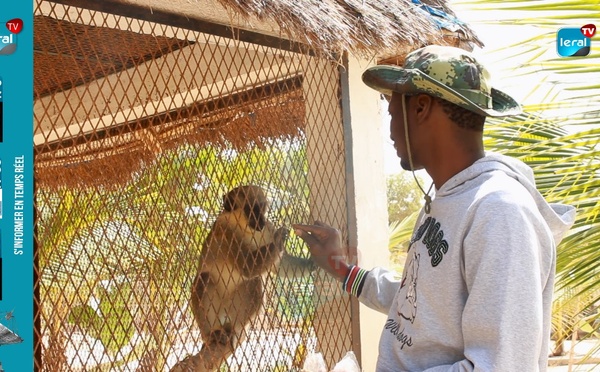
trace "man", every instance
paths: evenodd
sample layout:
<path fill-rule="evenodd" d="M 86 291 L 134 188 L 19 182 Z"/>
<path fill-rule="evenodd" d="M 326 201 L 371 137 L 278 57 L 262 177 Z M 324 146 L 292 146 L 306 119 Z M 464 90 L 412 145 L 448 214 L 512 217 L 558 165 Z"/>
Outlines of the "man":
<path fill-rule="evenodd" d="M 394 274 L 382 268 L 367 270 L 347 264 L 338 230 L 320 223 L 313 225 L 294 225 L 295 231 L 307 244 L 316 263 L 343 283 L 343 288 L 369 307 L 388 314 L 380 340 L 377 371 L 496 371 L 517 372 L 546 370 L 557 245 L 574 220 L 574 207 L 548 204 L 536 189 L 532 170 L 519 160 L 495 154 L 486 154 L 483 145 L 483 127 L 486 116 L 506 116 L 521 113 L 520 106 L 510 96 L 490 87 L 488 71 L 468 52 L 454 47 L 428 46 L 409 54 L 403 67 L 391 66 L 374 66 L 363 73 L 363 82 L 390 97 L 391 137 L 404 170 L 426 169 L 435 186 L 435 199 L 426 194 L 426 201 L 415 226 L 402 279 L 398 282 Z"/>

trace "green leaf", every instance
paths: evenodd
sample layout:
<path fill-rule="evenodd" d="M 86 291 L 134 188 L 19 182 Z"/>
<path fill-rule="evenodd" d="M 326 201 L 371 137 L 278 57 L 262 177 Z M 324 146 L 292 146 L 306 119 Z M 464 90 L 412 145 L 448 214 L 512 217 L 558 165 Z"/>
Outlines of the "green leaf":
<path fill-rule="evenodd" d="M 120 350 L 124 346 L 128 344 L 134 333 L 133 318 L 125 300 L 131 295 L 131 289 L 129 285 L 120 285 L 110 290 L 104 289 L 100 289 L 98 312 L 88 305 L 75 306 L 68 315 L 67 321 L 78 326 L 91 336 L 99 340 L 109 353 L 114 353 Z"/>
<path fill-rule="evenodd" d="M 105 348 L 110 352 L 114 353 L 129 343 L 134 332 L 133 318 L 128 308 L 126 300 L 131 296 L 131 287 L 127 284 L 121 284 L 110 290 L 101 290 L 99 306 L 102 323 L 99 328 L 99 339 Z"/>
<path fill-rule="evenodd" d="M 98 327 L 102 320 L 101 318 L 91 306 L 87 305 L 81 305 L 73 308 L 67 316 L 68 322 L 76 325 L 85 331 L 93 337 L 98 338 Z"/>

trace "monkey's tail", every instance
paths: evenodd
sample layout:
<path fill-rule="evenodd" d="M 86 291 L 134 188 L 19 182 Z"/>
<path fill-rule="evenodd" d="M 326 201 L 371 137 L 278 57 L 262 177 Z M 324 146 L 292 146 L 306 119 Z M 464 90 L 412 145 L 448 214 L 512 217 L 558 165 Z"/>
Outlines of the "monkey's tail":
<path fill-rule="evenodd" d="M 170 372 L 189 372 L 202 371 L 201 367 L 202 363 L 199 356 L 201 354 L 197 354 L 188 356 L 184 359 L 178 362 L 174 367 L 170 369 Z"/>
<path fill-rule="evenodd" d="M 232 354 L 231 347 L 226 345 L 217 344 L 210 347 L 206 345 L 203 346 L 199 353 L 187 356 L 187 357 L 177 363 L 174 367 L 170 369 L 170 372 L 208 372 L 217 370 L 227 357 Z"/>

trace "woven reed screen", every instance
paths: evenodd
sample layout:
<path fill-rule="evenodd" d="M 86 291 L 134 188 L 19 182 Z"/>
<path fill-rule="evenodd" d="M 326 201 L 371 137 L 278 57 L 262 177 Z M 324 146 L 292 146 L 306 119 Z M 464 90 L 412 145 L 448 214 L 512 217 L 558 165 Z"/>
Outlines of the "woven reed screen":
<path fill-rule="evenodd" d="M 204 241 L 223 206 L 223 195 L 236 186 L 251 184 L 261 186 L 270 201 L 268 217 L 276 227 L 321 220 L 342 228 L 346 226 L 346 206 L 344 150 L 338 66 L 333 62 L 299 53 L 190 30 L 39 0 L 35 10 L 35 163 L 36 195 L 35 367 L 42 371 L 167 371 L 202 349 L 204 341 L 190 309 L 190 296 Z M 233 354 L 219 366 L 222 371 L 298 371 L 307 353 L 322 352 L 330 365 L 352 348 L 349 298 L 326 275 L 296 258 L 309 255 L 305 246 L 292 232 L 284 247 L 293 256 L 261 277 L 265 294 L 262 312 L 247 325 Z"/>

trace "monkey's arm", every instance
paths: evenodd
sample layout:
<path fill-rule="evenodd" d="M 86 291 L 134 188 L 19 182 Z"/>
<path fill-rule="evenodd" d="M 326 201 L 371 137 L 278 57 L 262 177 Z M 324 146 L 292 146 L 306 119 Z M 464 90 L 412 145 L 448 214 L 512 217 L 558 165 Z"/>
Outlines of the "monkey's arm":
<path fill-rule="evenodd" d="M 230 218 L 223 218 L 216 221 L 211 232 L 210 237 L 207 242 L 207 254 L 213 256 L 215 260 L 219 257 L 225 257 L 234 267 L 236 271 L 244 277 L 249 278 L 255 277 L 262 274 L 276 261 L 280 259 L 283 249 L 284 243 L 289 231 L 286 229 L 280 229 L 275 232 L 270 234 L 265 234 L 261 240 L 263 244 L 257 247 L 258 241 L 239 222 Z M 265 229 L 273 230 L 273 226 L 269 224 Z M 264 239 L 268 235 L 272 237 L 266 240 Z"/>
<path fill-rule="evenodd" d="M 280 263 L 277 272 L 278 277 L 293 278 L 297 278 L 309 275 L 314 271 L 315 271 L 317 267 L 314 261 L 310 258 L 298 256 L 292 254 L 287 251 L 284 251 L 283 256 Z"/>
<path fill-rule="evenodd" d="M 280 228 L 273 234 L 273 241 L 269 243 L 256 248 L 251 244 L 246 241 L 242 244 L 242 248 L 236 258 L 237 266 L 245 277 L 252 277 L 263 274 L 265 272 L 271 267 L 271 265 L 280 259 L 284 250 L 284 244 L 289 234 L 289 230 L 285 228 Z M 272 225 L 269 225 L 264 228 L 273 229 Z"/>

